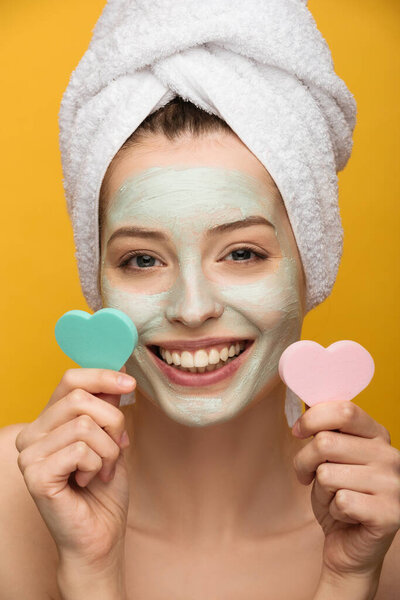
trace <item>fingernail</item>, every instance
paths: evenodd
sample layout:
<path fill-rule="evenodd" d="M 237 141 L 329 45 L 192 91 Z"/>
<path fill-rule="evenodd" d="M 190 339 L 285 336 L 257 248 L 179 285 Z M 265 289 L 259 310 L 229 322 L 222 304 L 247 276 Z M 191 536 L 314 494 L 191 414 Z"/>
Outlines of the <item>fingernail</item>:
<path fill-rule="evenodd" d="M 294 425 L 292 429 L 292 433 L 295 435 L 300 435 L 300 424 L 298 420 Z"/>
<path fill-rule="evenodd" d="M 117 378 L 117 384 L 125 388 L 130 388 L 134 384 L 134 380 L 131 376 L 122 374 L 120 374 Z"/>
<path fill-rule="evenodd" d="M 128 434 L 126 430 L 125 430 L 122 435 L 120 441 L 120 446 L 123 448 L 127 448 L 130 444 L 130 442 Z"/>

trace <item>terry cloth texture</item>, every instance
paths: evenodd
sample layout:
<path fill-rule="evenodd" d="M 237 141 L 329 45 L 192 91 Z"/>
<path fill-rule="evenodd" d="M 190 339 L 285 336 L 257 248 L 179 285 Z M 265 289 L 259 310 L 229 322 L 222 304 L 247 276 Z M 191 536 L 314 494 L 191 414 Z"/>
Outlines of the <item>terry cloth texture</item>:
<path fill-rule="evenodd" d="M 342 79 L 336 75 L 330 51 L 304 0 L 109 0 L 95 26 L 90 44 L 71 77 L 61 102 L 59 117 L 61 155 L 68 212 L 73 226 L 79 274 L 83 293 L 93 311 L 103 308 L 97 282 L 99 265 L 98 200 L 102 180 L 109 164 L 123 143 L 147 116 L 178 95 L 224 120 L 267 169 L 281 192 L 306 274 L 307 311 L 322 302 L 332 291 L 342 253 L 343 235 L 338 204 L 337 172 L 345 167 L 352 150 L 352 136 L 356 121 L 356 101 Z"/>

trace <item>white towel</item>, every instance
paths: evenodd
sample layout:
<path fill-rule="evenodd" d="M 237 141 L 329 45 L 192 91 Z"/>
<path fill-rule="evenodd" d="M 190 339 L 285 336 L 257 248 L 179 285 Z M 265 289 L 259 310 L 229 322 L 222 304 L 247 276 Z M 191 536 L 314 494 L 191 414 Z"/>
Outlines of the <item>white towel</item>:
<path fill-rule="evenodd" d="M 307 291 L 307 311 L 322 302 L 330 293 L 335 280 L 342 252 L 343 235 L 338 204 L 337 172 L 345 167 L 352 151 L 352 136 L 356 121 L 356 103 L 345 83 L 335 73 L 330 51 L 304 0 L 109 0 L 94 29 L 90 45 L 72 75 L 62 99 L 59 117 L 61 155 L 68 211 L 71 218 L 82 290 L 90 307 L 95 311 L 102 307 L 97 281 L 99 263 L 98 198 L 103 177 L 111 160 L 123 143 L 146 117 L 177 95 L 222 118 L 268 170 L 283 197 L 305 271 Z"/>

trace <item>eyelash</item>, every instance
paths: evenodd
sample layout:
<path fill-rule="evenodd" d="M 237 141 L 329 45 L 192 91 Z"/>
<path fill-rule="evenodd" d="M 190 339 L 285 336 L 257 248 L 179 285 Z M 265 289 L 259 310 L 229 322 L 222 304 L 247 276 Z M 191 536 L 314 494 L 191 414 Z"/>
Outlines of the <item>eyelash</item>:
<path fill-rule="evenodd" d="M 138 270 L 142 271 L 151 269 L 154 267 L 135 267 L 129 266 L 129 263 L 132 258 L 136 256 L 152 256 L 151 254 L 140 252 L 142 251 L 133 251 L 128 254 L 117 267 L 123 270 Z M 269 256 L 266 256 L 257 252 L 252 248 L 248 246 L 241 246 L 231 251 L 227 256 L 239 250 L 246 250 L 251 252 L 257 257 L 252 260 L 247 259 L 238 261 L 232 260 L 227 262 L 241 263 L 258 262 L 264 260 L 269 260 Z"/>

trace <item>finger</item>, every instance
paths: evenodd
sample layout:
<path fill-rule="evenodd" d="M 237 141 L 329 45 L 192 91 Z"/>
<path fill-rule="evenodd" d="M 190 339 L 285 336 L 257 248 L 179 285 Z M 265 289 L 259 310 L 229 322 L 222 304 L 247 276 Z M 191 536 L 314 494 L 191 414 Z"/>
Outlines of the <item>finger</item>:
<path fill-rule="evenodd" d="M 378 537 L 395 534 L 399 527 L 399 519 L 398 510 L 389 502 L 384 503 L 381 498 L 375 495 L 371 495 L 346 489 L 342 489 L 337 492 L 330 505 L 329 510 L 330 514 L 336 520 L 348 522 L 347 519 L 352 519 L 352 522 L 357 522 L 362 524 Z"/>
<path fill-rule="evenodd" d="M 306 444 L 295 456 L 293 462 L 299 481 L 305 485 L 311 483 L 318 465 L 327 461 L 335 463 L 364 464 L 369 464 L 376 461 L 376 458 L 382 454 L 382 443 L 377 443 L 373 440 L 343 433 L 338 433 L 331 431 L 321 431 L 316 433 L 315 437 Z"/>
<path fill-rule="evenodd" d="M 93 419 L 99 427 L 103 428 L 116 444 L 120 444 L 121 437 L 125 429 L 125 416 L 121 410 L 99 399 L 95 396 L 82 389 L 75 389 L 46 410 L 34 421 L 22 429 L 18 435 L 15 444 L 19 452 L 43 437 L 58 427 L 82 415 L 87 415 Z"/>
<path fill-rule="evenodd" d="M 399 479 L 398 474 L 388 469 L 379 469 L 375 466 L 328 463 L 322 463 L 317 467 L 313 489 L 313 494 L 316 500 L 324 507 L 328 506 L 334 495 L 340 489 L 346 489 L 363 493 L 378 495 L 383 499 L 387 499 L 400 508 L 399 495 Z"/>
<path fill-rule="evenodd" d="M 386 482 L 385 477 L 371 467 L 363 465 L 347 465 L 327 463 L 322 463 L 318 468 L 315 475 L 315 480 L 313 488 L 313 494 L 316 501 L 324 507 L 327 507 L 332 500 L 336 492 L 340 489 L 346 489 L 368 494 L 384 494 L 386 490 Z"/>
<path fill-rule="evenodd" d="M 40 498 L 48 498 L 52 500 L 56 500 L 58 494 L 65 490 L 68 479 L 72 472 L 77 470 L 95 475 L 102 467 L 102 460 L 84 441 L 78 441 L 54 453 L 47 457 L 42 461 L 30 464 L 24 471 L 24 478 L 28 488 L 33 497 Z"/>
<path fill-rule="evenodd" d="M 118 407 L 120 406 L 120 402 L 121 394 L 113 394 L 101 393 L 97 393 L 96 396 L 97 397 L 105 401 L 114 406 Z M 123 373 L 126 373 L 126 366 L 125 365 L 119 370 Z"/>
<path fill-rule="evenodd" d="M 126 393 L 133 390 L 136 386 L 136 380 L 128 374 L 106 369 L 84 368 L 78 368 L 76 369 L 68 369 L 64 374 L 59 384 L 50 399 L 45 409 L 54 404 L 73 390 L 77 388 L 83 389 L 93 394 L 103 393 L 120 395 L 122 393 Z"/>
<path fill-rule="evenodd" d="M 334 401 L 330 402 L 322 402 L 311 407 L 300 417 L 293 427 L 292 431 L 297 437 L 306 438 L 323 430 L 338 430 L 342 432 L 366 438 L 382 438 L 390 444 L 390 435 L 384 426 L 375 421 L 372 417 L 357 405 L 350 401 Z M 298 435 L 296 432 L 296 424 L 298 428 Z"/>
<path fill-rule="evenodd" d="M 18 466 L 23 474 L 27 466 L 35 462 L 41 461 L 50 455 L 80 440 L 85 442 L 102 460 L 102 468 L 98 474 L 103 480 L 108 481 L 109 476 L 113 469 L 120 453 L 120 447 L 112 440 L 110 436 L 95 423 L 92 418 L 87 415 L 82 415 L 55 429 L 41 439 L 30 445 L 18 455 Z"/>

